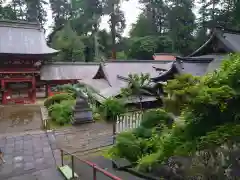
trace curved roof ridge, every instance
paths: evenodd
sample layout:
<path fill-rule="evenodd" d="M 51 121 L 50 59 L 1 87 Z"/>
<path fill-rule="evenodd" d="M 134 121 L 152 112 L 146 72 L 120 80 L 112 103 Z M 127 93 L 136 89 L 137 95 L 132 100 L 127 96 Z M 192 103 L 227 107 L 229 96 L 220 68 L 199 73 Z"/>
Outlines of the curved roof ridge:
<path fill-rule="evenodd" d="M 212 34 L 208 40 L 200 47 L 192 53 L 189 55 L 185 57 L 189 57 L 193 56 L 203 49 L 204 47 L 210 43 L 215 36 L 216 33 L 215 32 L 213 33 Z"/>

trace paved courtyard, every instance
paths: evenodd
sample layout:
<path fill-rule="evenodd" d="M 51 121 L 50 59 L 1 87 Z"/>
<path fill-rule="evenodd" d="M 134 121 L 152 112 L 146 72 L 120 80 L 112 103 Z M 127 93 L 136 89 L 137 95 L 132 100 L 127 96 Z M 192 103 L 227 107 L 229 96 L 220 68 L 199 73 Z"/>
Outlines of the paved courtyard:
<path fill-rule="evenodd" d="M 71 153 L 79 152 L 77 153 L 79 153 L 104 146 L 107 146 L 112 145 L 113 141 L 112 134 L 112 126 L 113 125 L 102 122 L 97 122 L 95 123 L 85 124 L 78 126 L 69 127 L 65 129 L 60 129 L 53 132 L 54 136 L 56 139 L 57 146 L 62 148 L 66 150 Z"/>
<path fill-rule="evenodd" d="M 58 148 L 62 148 L 81 157 L 84 156 L 86 151 L 112 145 L 113 141 L 112 134 L 112 125 L 103 122 L 99 122 L 64 128 L 46 132 L 41 130 L 42 118 L 40 110 L 40 106 L 34 105 L 16 106 L 0 106 L 0 147 L 3 152 L 6 163 L 0 165 L 0 180 L 60 180 L 64 178 L 55 167 L 61 163 L 60 152 Z M 78 172 L 83 178 L 85 173 L 86 172 L 80 171 Z M 106 168 L 108 166 L 103 164 L 102 168 Z M 85 165 L 82 166 L 88 168 L 92 169 Z"/>
<path fill-rule="evenodd" d="M 22 132 L 39 130 L 41 128 L 42 124 L 41 116 L 40 107 L 36 105 L 9 105 L 5 106 L 0 106 L 0 134 L 9 133 L 17 133 Z"/>
<path fill-rule="evenodd" d="M 3 180 L 59 180 L 63 179 L 60 173 L 56 169 L 56 161 L 59 161 L 60 155 L 58 150 L 57 150 L 53 140 L 51 134 L 46 134 L 44 131 L 35 133 L 20 135 L 9 136 L 4 137 L 0 137 L 0 147 L 4 153 L 4 157 L 6 161 L 6 163 L 0 165 L 0 179 Z"/>

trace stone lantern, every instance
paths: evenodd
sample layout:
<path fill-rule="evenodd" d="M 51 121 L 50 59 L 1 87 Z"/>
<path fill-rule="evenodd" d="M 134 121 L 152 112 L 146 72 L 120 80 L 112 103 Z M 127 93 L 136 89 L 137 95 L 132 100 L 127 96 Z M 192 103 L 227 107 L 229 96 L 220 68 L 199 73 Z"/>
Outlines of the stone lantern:
<path fill-rule="evenodd" d="M 79 93 L 78 93 L 75 106 L 73 112 L 73 124 L 79 124 L 90 123 L 94 121 L 92 111 L 88 103 L 87 99 L 83 94 Z"/>

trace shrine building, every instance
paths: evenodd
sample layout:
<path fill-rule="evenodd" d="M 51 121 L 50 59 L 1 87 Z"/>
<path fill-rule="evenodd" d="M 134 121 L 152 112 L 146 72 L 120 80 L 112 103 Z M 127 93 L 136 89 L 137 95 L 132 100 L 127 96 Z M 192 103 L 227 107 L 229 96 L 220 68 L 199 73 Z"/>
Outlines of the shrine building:
<path fill-rule="evenodd" d="M 34 103 L 36 99 L 36 86 L 38 86 L 40 82 L 40 69 L 43 62 L 48 59 L 53 55 L 57 53 L 58 51 L 48 47 L 45 40 L 44 33 L 39 24 L 35 23 L 23 22 L 16 21 L 2 20 L 0 22 L 0 35 L 1 33 L 0 42 L 0 68 L 1 94 L 1 98 L 2 104 L 6 104 L 17 103 L 23 104 Z"/>

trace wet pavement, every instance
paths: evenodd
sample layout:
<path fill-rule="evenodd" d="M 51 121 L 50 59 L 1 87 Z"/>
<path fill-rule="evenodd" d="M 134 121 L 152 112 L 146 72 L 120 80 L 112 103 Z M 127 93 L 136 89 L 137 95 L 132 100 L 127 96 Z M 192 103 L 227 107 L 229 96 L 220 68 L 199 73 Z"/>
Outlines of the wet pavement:
<path fill-rule="evenodd" d="M 41 128 L 42 124 L 40 106 L 36 105 L 8 105 L 6 106 L 0 106 L 0 134 L 9 133 L 13 133 L 31 131 L 36 130 Z"/>
<path fill-rule="evenodd" d="M 80 126 L 77 126 L 69 127 L 65 129 L 60 129 L 53 131 L 53 133 L 56 138 L 57 146 L 66 150 L 71 153 L 79 152 L 77 153 L 79 153 L 98 148 L 107 146 L 112 145 L 113 141 L 112 134 L 112 126 L 113 125 L 102 122 L 95 122 L 97 123 L 84 124 Z"/>
<path fill-rule="evenodd" d="M 0 147 L 4 154 L 4 158 L 6 161 L 6 163 L 0 165 L 0 179 L 9 180 L 59 180 L 63 179 L 61 174 L 57 171 L 56 166 L 56 160 L 59 160 L 60 156 L 58 149 L 52 149 L 52 147 L 55 147 L 53 141 L 51 141 L 51 136 L 44 132 L 36 134 L 28 134 L 16 136 L 9 136 L 0 138 Z"/>

